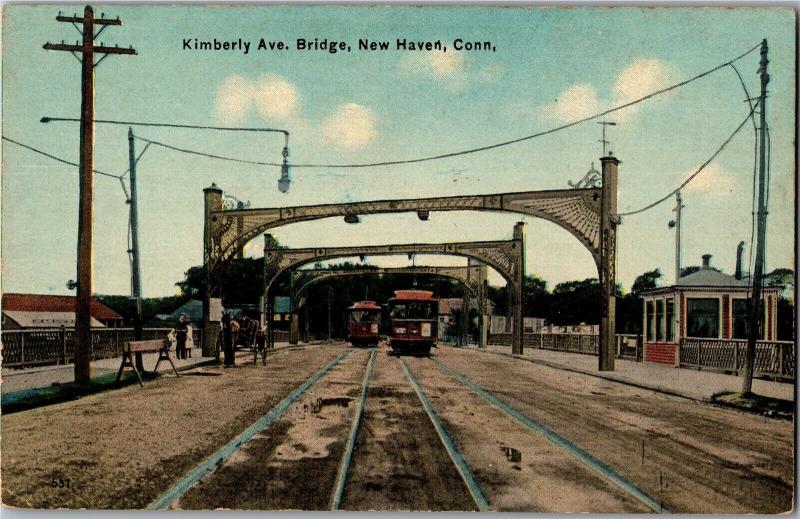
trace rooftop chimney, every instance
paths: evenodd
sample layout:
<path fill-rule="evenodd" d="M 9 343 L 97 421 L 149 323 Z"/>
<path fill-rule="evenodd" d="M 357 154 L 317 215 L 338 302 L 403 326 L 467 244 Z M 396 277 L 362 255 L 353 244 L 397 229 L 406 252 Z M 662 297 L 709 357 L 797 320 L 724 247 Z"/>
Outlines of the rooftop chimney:
<path fill-rule="evenodd" d="M 736 265 L 734 277 L 738 280 L 742 280 L 742 258 L 745 242 L 741 240 L 737 247 Z"/>
<path fill-rule="evenodd" d="M 703 264 L 702 268 L 705 269 L 709 269 L 710 267 L 710 262 L 712 255 L 710 254 L 706 254 L 702 255 Z"/>

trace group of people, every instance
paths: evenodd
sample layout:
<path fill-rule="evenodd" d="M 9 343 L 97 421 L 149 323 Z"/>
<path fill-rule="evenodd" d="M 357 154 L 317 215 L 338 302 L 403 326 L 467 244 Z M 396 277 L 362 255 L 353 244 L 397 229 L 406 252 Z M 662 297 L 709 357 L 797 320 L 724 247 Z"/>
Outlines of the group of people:
<path fill-rule="evenodd" d="M 259 321 L 245 316 L 239 319 L 234 318 L 230 310 L 223 310 L 220 322 L 221 329 L 220 333 L 221 347 L 224 354 L 224 366 L 234 366 L 234 351 L 237 346 L 244 346 L 252 349 L 255 345 L 255 352 L 262 352 L 262 357 L 266 358 L 267 336 L 267 325 L 260 325 Z M 187 342 L 191 340 L 192 334 L 192 327 L 188 315 L 184 313 L 180 317 L 173 330 L 174 338 L 176 342 L 176 358 L 185 360 L 188 356 Z"/>
<path fill-rule="evenodd" d="M 255 345 L 256 352 L 262 352 L 265 361 L 267 330 L 266 324 L 260 326 L 259 321 L 245 316 L 238 320 L 234 318 L 229 310 L 224 310 L 220 321 L 221 329 L 222 349 L 224 353 L 224 366 L 232 366 L 235 364 L 234 357 L 234 353 L 236 346 L 241 345 L 252 349 Z"/>

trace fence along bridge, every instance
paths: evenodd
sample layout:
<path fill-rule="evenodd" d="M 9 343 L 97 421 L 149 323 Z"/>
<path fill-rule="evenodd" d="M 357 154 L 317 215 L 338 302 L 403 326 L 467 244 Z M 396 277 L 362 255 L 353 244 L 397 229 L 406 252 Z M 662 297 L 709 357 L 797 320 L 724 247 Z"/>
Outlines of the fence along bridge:
<path fill-rule="evenodd" d="M 447 197 L 386 200 L 276 208 L 234 209 L 224 210 L 223 205 L 223 191 L 215 185 L 204 189 L 204 263 L 206 268 L 208 292 L 204 305 L 204 325 L 206 336 L 215 336 L 219 326 L 210 313 L 211 302 L 219 299 L 222 267 L 243 250 L 246 243 L 269 229 L 292 223 L 335 217 L 352 217 L 365 214 L 417 212 L 421 217 L 431 211 L 489 211 L 512 212 L 548 220 L 567 230 L 589 250 L 598 268 L 601 287 L 601 330 L 599 344 L 599 370 L 614 370 L 613 339 L 615 324 L 615 271 L 617 211 L 617 183 L 619 160 L 612 156 L 601 157 L 602 169 L 602 187 Z M 512 349 L 516 353 L 522 353 L 522 331 L 514 334 Z M 521 275 L 510 281 L 514 292 L 521 293 L 524 269 Z"/>

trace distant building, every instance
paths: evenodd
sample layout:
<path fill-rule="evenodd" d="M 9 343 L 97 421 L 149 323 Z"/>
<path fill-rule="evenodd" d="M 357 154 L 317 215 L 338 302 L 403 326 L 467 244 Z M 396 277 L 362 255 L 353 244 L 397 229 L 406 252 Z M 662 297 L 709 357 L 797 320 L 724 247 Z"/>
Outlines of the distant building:
<path fill-rule="evenodd" d="M 684 338 L 713 339 L 747 339 L 748 334 L 747 313 L 747 301 L 750 284 L 745 280 L 714 270 L 710 264 L 711 255 L 703 255 L 703 268 L 693 273 L 679 278 L 675 285 L 643 291 L 643 327 L 644 361 L 676 365 L 678 361 L 677 355 L 679 342 Z M 762 292 L 763 329 L 762 340 L 774 340 L 776 336 L 776 324 L 777 302 L 780 288 L 766 286 Z"/>
<path fill-rule="evenodd" d="M 76 300 L 74 296 L 4 293 L 0 305 L 2 309 L 2 329 L 25 329 L 71 327 L 75 327 L 75 312 Z M 91 302 L 91 326 L 96 328 L 111 327 L 122 327 L 124 320 L 120 315 L 93 298 Z"/>
<path fill-rule="evenodd" d="M 523 323 L 524 333 L 542 333 L 546 328 L 544 318 L 532 317 L 523 317 Z M 506 327 L 507 321 L 506 316 L 492 315 L 490 318 L 490 334 L 496 334 L 509 333 Z"/>
<path fill-rule="evenodd" d="M 460 312 L 462 308 L 462 298 L 443 298 L 439 299 L 438 308 L 438 334 L 440 339 L 446 336 L 449 328 L 454 322 L 456 312 Z"/>
<path fill-rule="evenodd" d="M 177 322 L 182 314 L 186 314 L 193 327 L 197 327 L 202 322 L 203 314 L 203 305 L 201 300 L 189 300 L 170 314 L 163 316 L 159 315 L 158 317 L 164 319 L 162 320 Z"/>

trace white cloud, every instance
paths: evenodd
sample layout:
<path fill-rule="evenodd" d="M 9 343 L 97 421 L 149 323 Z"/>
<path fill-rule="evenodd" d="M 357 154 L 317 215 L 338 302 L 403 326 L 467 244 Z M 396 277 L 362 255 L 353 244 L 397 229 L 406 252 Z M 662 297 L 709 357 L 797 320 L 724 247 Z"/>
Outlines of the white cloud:
<path fill-rule="evenodd" d="M 266 74 L 255 80 L 236 74 L 225 79 L 218 89 L 215 110 L 215 120 L 222 123 L 231 124 L 239 124 L 245 119 L 252 108 L 265 120 L 276 119 L 286 119 L 294 114 L 299 104 L 299 96 L 295 86 L 285 78 L 272 74 Z"/>
<path fill-rule="evenodd" d="M 337 147 L 345 149 L 355 149 L 363 147 L 373 141 L 377 135 L 375 124 L 376 120 L 375 116 L 367 107 L 354 103 L 349 103 L 338 106 L 325 120 L 322 127 L 323 136 L 326 140 Z"/>
<path fill-rule="evenodd" d="M 286 79 L 280 76 L 272 74 L 266 74 L 261 77 L 255 82 L 253 93 L 256 110 L 264 119 L 275 118 L 286 118 L 293 114 L 298 105 L 299 97 L 296 87 Z"/>
<path fill-rule="evenodd" d="M 638 58 L 625 68 L 619 75 L 613 86 L 613 105 L 616 106 L 633 101 L 676 82 L 678 75 L 676 67 L 668 62 L 651 58 Z M 614 113 L 614 117 L 620 120 L 627 120 L 636 114 L 645 105 L 641 103 Z"/>
<path fill-rule="evenodd" d="M 698 174 L 686 187 L 687 191 L 699 193 L 711 193 L 723 195 L 729 194 L 746 186 L 741 186 L 739 180 L 732 174 L 724 169 L 719 165 L 715 163 L 711 163 Z M 681 175 L 680 179 L 687 179 L 695 170 Z"/>
<path fill-rule="evenodd" d="M 241 123 L 252 105 L 253 97 L 253 84 L 249 79 L 239 75 L 232 75 L 225 79 L 218 89 L 217 94 L 215 116 L 215 120 L 222 123 L 231 124 Z"/>
<path fill-rule="evenodd" d="M 587 83 L 582 83 L 573 85 L 561 93 L 555 101 L 541 108 L 541 112 L 548 118 L 555 118 L 562 122 L 569 122 L 584 118 L 597 112 L 599 104 L 596 92 L 593 86 Z"/>
<path fill-rule="evenodd" d="M 432 78 L 445 89 L 456 92 L 464 89 L 468 82 L 466 61 L 462 53 L 456 52 L 430 51 L 430 52 L 408 54 L 399 61 L 397 66 L 399 74 L 407 76 L 420 76 Z"/>
<path fill-rule="evenodd" d="M 574 84 L 562 92 L 554 102 L 540 107 L 539 113 L 547 118 L 555 118 L 562 122 L 570 122 L 584 118 L 606 109 L 633 101 L 676 82 L 679 76 L 677 69 L 673 64 L 653 58 L 637 58 L 622 70 L 613 84 L 610 99 L 600 99 L 594 86 L 588 83 Z M 616 121 L 629 121 L 647 103 L 641 103 L 625 109 L 617 111 L 609 116 Z M 650 102 L 665 99 L 663 94 Z"/>

